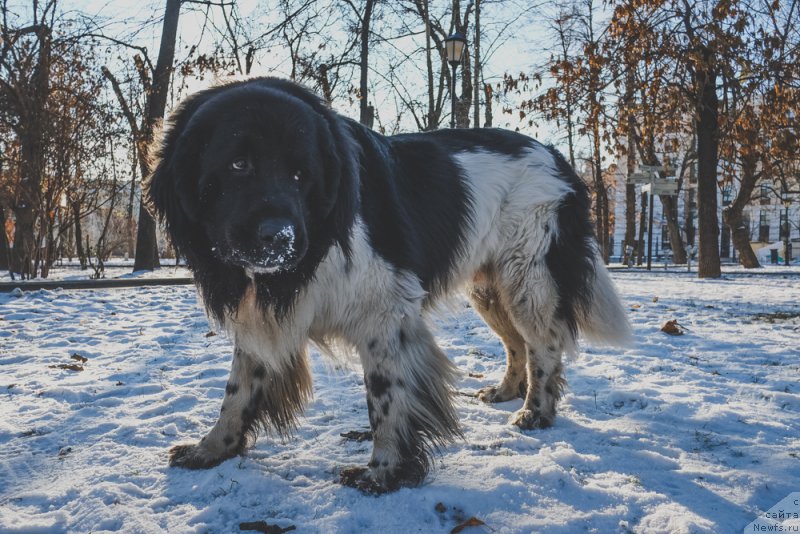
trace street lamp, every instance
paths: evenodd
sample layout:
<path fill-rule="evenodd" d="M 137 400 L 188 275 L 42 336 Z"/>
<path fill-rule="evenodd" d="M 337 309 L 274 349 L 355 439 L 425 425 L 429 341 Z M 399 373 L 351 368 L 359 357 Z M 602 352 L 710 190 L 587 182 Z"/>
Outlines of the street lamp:
<path fill-rule="evenodd" d="M 458 66 L 461 62 L 466 44 L 466 39 L 464 35 L 460 33 L 454 33 L 445 39 L 445 52 L 446 58 L 452 68 L 451 85 L 451 128 L 455 128 L 456 90 L 456 71 Z"/>

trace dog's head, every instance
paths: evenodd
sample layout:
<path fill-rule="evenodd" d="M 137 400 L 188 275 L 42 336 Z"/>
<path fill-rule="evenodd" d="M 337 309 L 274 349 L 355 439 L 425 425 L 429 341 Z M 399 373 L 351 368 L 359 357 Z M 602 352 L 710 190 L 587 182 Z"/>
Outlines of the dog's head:
<path fill-rule="evenodd" d="M 353 157 L 348 135 L 341 121 L 311 93 L 287 81 L 265 78 L 218 87 L 195 94 L 182 104 L 169 120 L 157 157 L 157 164 L 146 189 L 153 208 L 166 224 L 174 243 L 194 267 L 208 259 L 230 266 L 238 266 L 252 276 L 294 271 L 310 254 L 315 261 L 334 238 L 331 227 L 341 223 L 342 217 L 336 215 L 337 204 L 352 202 L 352 187 L 344 187 L 353 174 Z"/>

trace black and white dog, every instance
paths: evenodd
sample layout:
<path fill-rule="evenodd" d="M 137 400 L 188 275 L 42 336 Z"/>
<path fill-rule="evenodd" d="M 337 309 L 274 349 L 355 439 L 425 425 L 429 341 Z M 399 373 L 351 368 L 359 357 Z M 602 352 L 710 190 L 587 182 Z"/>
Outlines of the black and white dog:
<path fill-rule="evenodd" d="M 578 333 L 602 342 L 623 343 L 630 333 L 625 314 L 606 271 L 598 257 L 590 223 L 588 190 L 558 152 L 523 135 L 501 130 L 450 130 L 385 137 L 335 113 L 310 92 L 286 80 L 259 78 L 217 87 L 192 95 L 171 115 L 146 192 L 180 253 L 186 256 L 209 314 L 229 332 L 235 344 L 231 373 L 217 424 L 198 444 L 173 447 L 170 464 L 190 468 L 207 468 L 244 451 L 262 428 L 287 435 L 313 392 L 307 353 L 309 340 L 324 348 L 336 340 L 356 349 L 363 367 L 374 446 L 369 467 L 344 469 L 341 482 L 375 493 L 421 483 L 428 471 L 431 451 L 461 434 L 451 395 L 456 370 L 435 342 L 426 317 L 432 306 L 448 293 L 465 288 L 475 308 L 506 344 L 508 366 L 501 384 L 483 388 L 477 396 L 488 403 L 523 397 L 524 404 L 511 421 L 524 430 L 552 425 L 563 386 L 561 353 L 575 351 Z"/>

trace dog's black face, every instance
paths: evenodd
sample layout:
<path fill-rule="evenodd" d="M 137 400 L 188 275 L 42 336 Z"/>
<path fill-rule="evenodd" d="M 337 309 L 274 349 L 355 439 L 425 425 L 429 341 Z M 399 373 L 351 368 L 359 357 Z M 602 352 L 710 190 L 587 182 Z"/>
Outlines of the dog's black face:
<path fill-rule="evenodd" d="M 308 282 L 332 245 L 337 244 L 349 255 L 349 233 L 357 206 L 356 157 L 347 125 L 311 93 L 290 82 L 265 77 L 218 87 L 191 95 L 173 114 L 157 153 L 157 165 L 144 190 L 158 216 L 166 225 L 173 242 L 193 270 L 208 307 L 218 319 L 236 306 L 251 279 L 257 280 L 259 301 L 282 311 L 289 308 L 299 289 Z"/>
<path fill-rule="evenodd" d="M 284 102 L 282 107 L 263 99 L 263 95 L 254 94 L 251 98 L 224 99 L 210 102 L 200 109 L 185 133 L 187 139 L 202 137 L 202 150 L 197 171 L 198 207 L 204 215 L 201 220 L 213 254 L 224 262 L 241 266 L 251 273 L 271 273 L 294 269 L 308 251 L 309 231 L 319 213 L 318 204 L 319 197 L 326 194 L 324 184 L 326 177 L 320 163 L 323 159 L 318 141 L 320 117 L 308 110 L 298 110 L 299 102 Z"/>
<path fill-rule="evenodd" d="M 308 251 L 308 231 L 306 221 L 312 224 L 314 195 L 320 189 L 314 185 L 320 180 L 321 171 L 315 164 L 320 158 L 315 140 L 317 132 L 314 121 L 306 121 L 302 115 L 288 124 L 275 115 L 281 112 L 262 110 L 224 123 L 200 126 L 209 133 L 203 154 L 199 161 L 198 184 L 199 209 L 205 214 L 201 221 L 213 254 L 224 262 L 241 266 L 251 273 L 270 273 L 294 269 Z"/>

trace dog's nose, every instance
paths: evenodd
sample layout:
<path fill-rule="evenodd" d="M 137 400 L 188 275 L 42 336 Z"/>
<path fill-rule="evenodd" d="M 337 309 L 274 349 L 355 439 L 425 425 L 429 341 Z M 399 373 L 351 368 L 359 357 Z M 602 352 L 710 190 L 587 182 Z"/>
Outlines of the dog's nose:
<path fill-rule="evenodd" d="M 289 248 L 293 245 L 294 239 L 294 229 L 292 224 L 288 219 L 280 218 L 273 218 L 260 222 L 258 229 L 258 238 L 263 245 L 275 249 L 284 249 Z"/>

